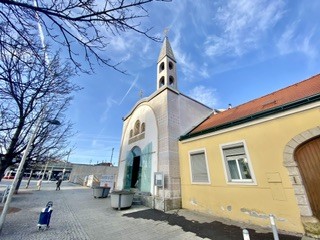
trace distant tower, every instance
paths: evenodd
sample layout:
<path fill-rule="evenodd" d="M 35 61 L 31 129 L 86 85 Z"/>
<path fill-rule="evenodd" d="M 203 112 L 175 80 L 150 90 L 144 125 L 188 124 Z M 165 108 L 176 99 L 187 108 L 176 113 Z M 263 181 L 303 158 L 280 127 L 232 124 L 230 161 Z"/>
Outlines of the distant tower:
<path fill-rule="evenodd" d="M 171 47 L 167 36 L 165 36 L 158 60 L 157 67 L 157 90 L 164 86 L 168 86 L 178 91 L 177 82 L 176 65 L 176 61 Z"/>

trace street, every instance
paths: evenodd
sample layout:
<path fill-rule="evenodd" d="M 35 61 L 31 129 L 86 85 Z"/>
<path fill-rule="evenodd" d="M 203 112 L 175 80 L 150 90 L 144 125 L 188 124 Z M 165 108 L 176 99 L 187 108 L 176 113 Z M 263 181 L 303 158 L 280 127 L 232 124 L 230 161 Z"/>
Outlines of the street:
<path fill-rule="evenodd" d="M 242 239 L 242 230 L 240 226 L 234 226 L 229 223 L 225 224 L 217 221 L 213 218 L 184 210 L 171 211 L 167 213 L 147 208 L 143 206 L 133 206 L 129 209 L 120 211 L 111 208 L 110 203 L 110 196 L 107 198 L 93 198 L 92 189 L 67 182 L 63 182 L 60 191 L 55 190 L 55 182 L 50 182 L 44 181 L 40 191 L 36 190 L 36 181 L 32 181 L 28 189 L 25 189 L 25 182 L 22 183 L 19 194 L 14 196 L 10 206 L 10 210 L 7 216 L 0 239 L 7 240 L 14 240 L 21 239 L 25 240 L 60 239 L 80 240 L 119 239 L 203 239 L 214 239 L 218 240 L 233 239 Z M 37 225 L 39 214 L 48 201 L 53 201 L 53 210 L 49 230 L 38 230 Z M 272 234 L 260 229 L 258 233 L 251 229 L 249 229 L 251 239 L 273 239 Z M 302 238 L 300 237 L 281 235 L 280 240 L 297 240 Z M 1 183 L 11 183 L 6 180 Z"/>

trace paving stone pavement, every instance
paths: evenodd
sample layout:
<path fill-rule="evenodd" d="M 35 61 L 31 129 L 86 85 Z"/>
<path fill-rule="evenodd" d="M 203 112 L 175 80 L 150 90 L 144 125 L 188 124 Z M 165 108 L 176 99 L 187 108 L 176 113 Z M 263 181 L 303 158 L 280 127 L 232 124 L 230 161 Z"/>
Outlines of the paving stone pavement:
<path fill-rule="evenodd" d="M 209 238 L 204 238 L 196 232 L 187 231 L 179 224 L 176 225 L 166 221 L 167 213 L 157 212 L 141 206 L 133 206 L 129 209 L 120 211 L 111 208 L 110 203 L 110 197 L 106 198 L 94 198 L 92 194 L 92 189 L 67 182 L 63 182 L 60 191 L 55 191 L 55 182 L 51 182 L 43 181 L 41 191 L 36 190 L 36 183 L 34 180 L 30 185 L 28 189 L 24 189 L 25 182 L 22 183 L 19 193 L 13 197 L 10 208 L 18 208 L 22 210 L 8 214 L 0 237 L 1 240 L 40 240 L 44 239 L 53 240 L 57 239 L 64 240 L 92 240 L 109 239 L 114 240 L 121 239 L 150 240 L 173 239 L 181 240 L 194 239 L 232 239 L 227 237 Z M 49 230 L 38 230 L 37 225 L 39 214 L 48 201 L 53 201 L 53 210 Z M 180 210 L 179 214 L 190 223 L 195 222 L 208 222 L 206 216 L 201 215 L 185 210 Z M 301 239 L 301 237 L 295 237 L 289 236 L 283 239 Z M 146 217 L 151 210 L 156 212 L 152 212 L 154 217 Z M 243 239 L 241 234 L 235 239 Z M 168 213 L 177 215 L 178 211 L 174 213 Z M 229 227 L 222 224 L 223 228 Z"/>

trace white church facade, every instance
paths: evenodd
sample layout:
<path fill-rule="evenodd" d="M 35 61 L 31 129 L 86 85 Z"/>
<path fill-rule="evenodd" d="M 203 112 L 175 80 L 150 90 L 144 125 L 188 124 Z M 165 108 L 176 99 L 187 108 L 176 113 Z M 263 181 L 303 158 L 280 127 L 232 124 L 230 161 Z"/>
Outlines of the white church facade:
<path fill-rule="evenodd" d="M 156 91 L 148 97 L 144 98 L 137 102 L 128 115 L 124 117 L 121 145 L 119 159 L 119 169 L 116 189 L 123 190 L 123 189 L 135 191 L 140 197 L 144 205 L 161 210 L 167 210 L 176 209 L 181 207 L 181 189 L 179 159 L 178 142 L 180 136 L 189 131 L 212 113 L 212 109 L 191 98 L 179 92 L 178 87 L 177 69 L 176 62 L 171 46 L 167 37 L 165 37 L 158 60 L 157 67 Z M 159 173 L 164 176 L 164 186 L 159 187 L 155 185 L 155 173 Z"/>

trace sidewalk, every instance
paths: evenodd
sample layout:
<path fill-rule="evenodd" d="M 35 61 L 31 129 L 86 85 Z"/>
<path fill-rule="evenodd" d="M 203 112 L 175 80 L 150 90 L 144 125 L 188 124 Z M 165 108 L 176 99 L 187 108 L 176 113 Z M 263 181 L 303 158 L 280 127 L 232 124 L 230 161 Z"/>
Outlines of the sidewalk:
<path fill-rule="evenodd" d="M 40 191 L 36 191 L 36 182 L 32 182 L 28 189 L 24 189 L 25 183 L 23 182 L 19 194 L 14 196 L 10 206 L 14 211 L 7 215 L 0 239 L 5 240 L 39 240 L 48 239 L 52 240 L 56 239 L 71 240 L 129 239 L 142 240 L 148 239 L 152 240 L 169 239 L 204 239 L 225 240 L 242 239 L 242 230 L 240 227 L 215 221 L 210 217 L 184 210 L 172 211 L 166 213 L 141 206 L 135 206 L 126 210 L 118 211 L 110 207 L 110 197 L 101 199 L 97 198 L 93 198 L 91 189 L 66 182 L 62 183 L 60 191 L 55 191 L 55 182 L 48 182 L 44 181 Z M 49 229 L 44 231 L 38 231 L 37 224 L 41 209 L 45 206 L 48 201 L 53 201 L 53 211 Z M 272 233 L 258 233 L 251 229 L 248 229 L 250 233 L 250 240 L 256 240 L 273 239 Z M 280 240 L 298 240 L 302 237 L 289 236 L 287 235 L 280 235 Z"/>

